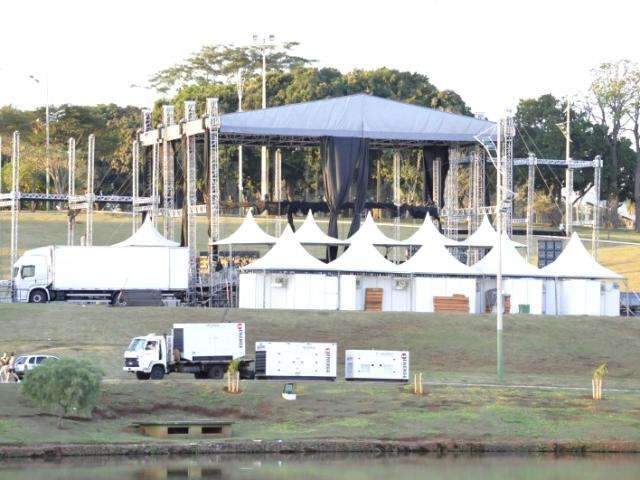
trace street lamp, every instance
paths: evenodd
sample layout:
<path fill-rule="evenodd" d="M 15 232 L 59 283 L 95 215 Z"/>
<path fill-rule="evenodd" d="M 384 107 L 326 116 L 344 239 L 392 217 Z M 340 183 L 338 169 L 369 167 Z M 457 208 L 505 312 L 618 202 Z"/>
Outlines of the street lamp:
<path fill-rule="evenodd" d="M 50 119 L 49 110 L 48 79 L 46 76 L 45 79 L 44 85 L 45 91 L 45 150 L 46 172 L 45 191 L 48 196 L 50 192 L 50 161 L 49 157 L 50 137 L 49 123 Z M 40 85 L 42 82 L 38 78 L 33 75 L 27 75 L 31 80 Z M 50 205 L 46 201 L 46 209 L 48 210 Z"/>
<path fill-rule="evenodd" d="M 267 35 L 260 35 L 254 34 L 252 38 L 254 48 L 258 49 L 262 56 L 262 108 L 265 109 L 267 105 L 266 92 L 266 58 L 269 50 L 276 46 L 275 41 L 275 36 L 271 34 Z M 268 192 L 268 166 L 267 147 L 262 145 L 261 152 L 261 196 L 264 201 L 266 199 Z"/>

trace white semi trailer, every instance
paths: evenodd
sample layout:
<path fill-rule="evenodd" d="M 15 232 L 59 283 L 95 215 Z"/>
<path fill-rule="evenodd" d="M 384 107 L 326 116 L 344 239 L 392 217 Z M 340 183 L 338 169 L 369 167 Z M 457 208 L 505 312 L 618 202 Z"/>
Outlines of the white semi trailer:
<path fill-rule="evenodd" d="M 172 246 L 47 246 L 26 251 L 14 265 L 13 278 L 16 291 L 16 300 L 24 302 L 41 303 L 54 300 L 106 298 L 115 301 L 120 292 L 127 290 L 156 290 L 179 297 L 183 296 L 188 287 L 189 269 L 188 248 Z"/>
<path fill-rule="evenodd" d="M 162 379 L 165 375 L 173 372 L 194 374 L 196 379 L 222 379 L 231 361 L 240 359 L 239 368 L 241 378 L 253 378 L 252 360 L 242 360 L 245 355 L 246 332 L 244 323 L 220 323 L 216 324 L 174 324 L 171 334 L 160 335 L 152 333 L 145 336 L 133 338 L 124 355 L 124 371 L 135 373 L 139 380 L 154 379 Z"/>

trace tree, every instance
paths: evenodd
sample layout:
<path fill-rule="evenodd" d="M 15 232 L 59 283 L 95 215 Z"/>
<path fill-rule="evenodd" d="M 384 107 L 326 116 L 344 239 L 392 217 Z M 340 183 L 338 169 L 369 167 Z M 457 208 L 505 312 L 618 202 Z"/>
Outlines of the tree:
<path fill-rule="evenodd" d="M 230 45 L 205 45 L 199 51 L 192 55 L 184 62 L 167 68 L 156 73 L 148 80 L 151 86 L 164 94 L 174 88 L 179 89 L 188 85 L 202 85 L 223 83 L 241 69 L 250 74 L 255 74 L 262 69 L 262 55 L 259 48 L 251 46 L 247 47 Z M 281 72 L 307 66 L 312 60 L 290 54 L 291 50 L 299 44 L 295 42 L 287 42 L 278 46 L 268 47 L 269 70 Z"/>
<path fill-rule="evenodd" d="M 623 130 L 628 119 L 628 114 L 632 99 L 631 70 L 631 63 L 627 60 L 621 60 L 616 62 L 602 64 L 593 71 L 593 78 L 590 89 L 591 99 L 589 111 L 596 122 L 603 127 L 604 138 L 608 145 L 612 172 L 608 179 L 609 193 L 609 209 L 613 211 L 617 210 L 619 197 L 618 192 L 618 174 L 620 170 L 618 146 Z"/>
<path fill-rule="evenodd" d="M 49 360 L 44 362 L 36 368 L 27 372 L 22 383 L 22 393 L 39 406 L 58 414 L 58 427 L 62 428 L 63 418 L 73 412 L 84 413 L 90 415 L 97 402 L 103 373 L 100 369 L 84 362 L 72 359 L 62 359 L 60 360 Z"/>
<path fill-rule="evenodd" d="M 634 141 L 635 152 L 634 189 L 635 219 L 635 231 L 640 232 L 640 65 L 634 63 L 630 76 L 631 96 L 632 94 L 631 103 L 628 114 L 632 125 L 631 129 Z"/>

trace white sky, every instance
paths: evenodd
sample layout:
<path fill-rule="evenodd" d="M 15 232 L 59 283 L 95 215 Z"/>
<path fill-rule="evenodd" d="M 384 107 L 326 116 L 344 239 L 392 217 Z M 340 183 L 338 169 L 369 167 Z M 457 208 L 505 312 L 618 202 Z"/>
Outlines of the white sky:
<path fill-rule="evenodd" d="M 320 66 L 335 66 L 345 71 L 355 68 L 373 68 L 384 66 L 427 74 L 438 88 L 456 90 L 475 112 L 482 112 L 494 119 L 517 104 L 517 100 L 546 93 L 581 96 L 588 86 L 590 70 L 600 62 L 622 58 L 640 61 L 640 41 L 636 22 L 640 15 L 640 2 L 615 0 L 509 0 L 427 0 L 419 1 L 249 0 L 222 2 L 211 0 L 90 0 L 24 0 L 3 2 L 0 35 L 0 103 L 32 108 L 45 102 L 45 89 L 27 78 L 30 73 L 48 79 L 50 103 L 86 104 L 111 102 L 142 106 L 151 105 L 155 93 L 129 87 L 133 83 L 144 84 L 152 73 L 180 61 L 206 43 L 249 43 L 253 33 L 274 33 L 277 40 L 295 40 L 301 43 L 297 53 L 318 60 Z"/>

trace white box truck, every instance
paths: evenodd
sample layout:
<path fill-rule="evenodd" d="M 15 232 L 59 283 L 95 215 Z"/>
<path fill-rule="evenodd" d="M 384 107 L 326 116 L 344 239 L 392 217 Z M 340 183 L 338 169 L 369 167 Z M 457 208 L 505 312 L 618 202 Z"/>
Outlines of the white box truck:
<path fill-rule="evenodd" d="M 396 381 L 405 382 L 409 380 L 409 351 L 403 351 L 361 350 L 345 350 L 345 377 L 346 381 L 361 380 L 386 381 Z"/>
<path fill-rule="evenodd" d="M 245 357 L 246 332 L 244 323 L 215 323 L 213 324 L 174 324 L 171 334 L 167 335 L 150 334 L 133 338 L 124 354 L 124 371 L 135 373 L 139 380 L 161 379 L 166 375 L 173 372 L 194 374 L 196 379 L 222 379 L 231 361 Z M 241 360 L 239 366 L 240 378 L 253 378 L 252 360 Z"/>
<path fill-rule="evenodd" d="M 24 302 L 41 303 L 54 300 L 105 298 L 114 301 L 121 292 L 127 290 L 155 290 L 181 298 L 188 288 L 188 249 L 184 247 L 144 246 L 47 246 L 26 251 L 14 265 L 13 276 L 16 293 L 16 300 Z"/>
<path fill-rule="evenodd" d="M 255 351 L 255 378 L 260 379 L 317 379 L 336 380 L 337 348 L 337 343 L 311 343 L 289 342 L 256 342 Z"/>

